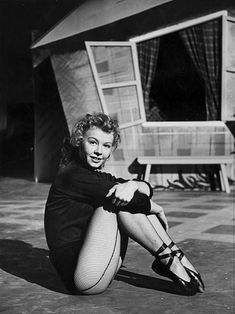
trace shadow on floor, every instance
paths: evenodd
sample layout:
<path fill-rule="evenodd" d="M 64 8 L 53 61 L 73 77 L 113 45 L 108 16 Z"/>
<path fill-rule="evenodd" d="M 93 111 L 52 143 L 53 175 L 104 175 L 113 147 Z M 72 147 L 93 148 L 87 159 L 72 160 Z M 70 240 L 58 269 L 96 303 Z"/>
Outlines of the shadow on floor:
<path fill-rule="evenodd" d="M 52 265 L 48 257 L 49 251 L 45 249 L 32 247 L 32 245 L 23 241 L 19 240 L 4 239 L 0 241 L 0 268 L 6 272 L 23 279 L 29 282 L 37 284 L 45 288 L 59 293 L 70 294 L 64 287 Z M 115 280 L 124 282 L 133 286 L 161 291 L 172 294 L 183 295 L 174 283 L 168 280 L 164 280 L 136 273 L 121 269 L 116 276 Z"/>
<path fill-rule="evenodd" d="M 147 289 L 151 289 L 177 295 L 184 295 L 184 293 L 179 291 L 179 290 L 175 284 L 171 281 L 163 279 L 164 280 L 154 277 L 152 277 L 132 272 L 126 270 L 120 269 L 115 278 L 115 280 L 120 281 L 122 281 L 134 286 L 143 288 Z"/>
<path fill-rule="evenodd" d="M 0 268 L 6 272 L 23 279 L 29 282 L 37 284 L 46 288 L 53 291 L 61 293 L 69 294 L 67 290 L 65 289 L 56 272 L 50 262 L 48 256 L 48 250 L 39 248 L 32 247 L 32 245 L 20 240 L 2 239 L 4 240 L 0 240 Z"/>

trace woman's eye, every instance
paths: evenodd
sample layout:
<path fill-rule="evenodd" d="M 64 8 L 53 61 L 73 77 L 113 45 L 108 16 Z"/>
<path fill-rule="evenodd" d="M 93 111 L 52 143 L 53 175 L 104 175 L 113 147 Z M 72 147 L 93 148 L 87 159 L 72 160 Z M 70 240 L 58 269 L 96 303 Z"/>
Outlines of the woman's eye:
<path fill-rule="evenodd" d="M 112 148 L 111 147 L 111 145 L 107 144 L 105 144 L 104 147 L 108 149 Z"/>
<path fill-rule="evenodd" d="M 89 141 L 89 144 L 94 145 L 97 143 L 94 141 Z"/>

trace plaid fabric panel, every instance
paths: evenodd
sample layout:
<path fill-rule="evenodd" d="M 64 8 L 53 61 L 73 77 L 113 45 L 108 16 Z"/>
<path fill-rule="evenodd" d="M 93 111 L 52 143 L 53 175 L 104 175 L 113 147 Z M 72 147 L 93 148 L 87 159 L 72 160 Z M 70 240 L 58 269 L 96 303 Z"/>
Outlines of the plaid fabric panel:
<path fill-rule="evenodd" d="M 139 64 L 143 93 L 146 112 L 150 111 L 149 110 L 149 96 L 153 79 L 154 79 L 156 68 L 158 56 L 160 39 L 159 38 L 155 38 L 150 40 L 139 43 L 138 43 L 137 47 Z"/>
<path fill-rule="evenodd" d="M 221 38 L 220 33 L 221 27 L 219 20 L 214 20 L 209 22 L 189 28 L 179 32 L 179 33 L 194 64 L 198 72 L 204 81 L 205 85 L 206 102 L 207 120 L 218 120 L 220 113 L 220 103 L 221 63 Z"/>

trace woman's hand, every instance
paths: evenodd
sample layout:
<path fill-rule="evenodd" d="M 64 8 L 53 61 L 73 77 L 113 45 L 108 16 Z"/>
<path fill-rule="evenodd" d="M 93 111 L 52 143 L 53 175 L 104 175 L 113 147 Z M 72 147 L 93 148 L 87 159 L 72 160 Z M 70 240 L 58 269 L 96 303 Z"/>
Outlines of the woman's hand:
<path fill-rule="evenodd" d="M 167 233 L 169 228 L 168 224 L 167 219 L 165 215 L 164 211 L 162 207 L 155 203 L 151 200 L 150 199 L 151 207 L 150 213 L 152 214 L 155 214 L 158 218 L 163 227 L 166 231 Z"/>
<path fill-rule="evenodd" d="M 126 206 L 132 199 L 134 195 L 134 193 L 138 190 L 138 186 L 136 182 L 134 181 L 129 181 L 124 183 L 118 184 L 116 185 L 111 188 L 106 196 L 107 197 L 113 196 L 112 199 L 112 203 L 116 206 Z"/>

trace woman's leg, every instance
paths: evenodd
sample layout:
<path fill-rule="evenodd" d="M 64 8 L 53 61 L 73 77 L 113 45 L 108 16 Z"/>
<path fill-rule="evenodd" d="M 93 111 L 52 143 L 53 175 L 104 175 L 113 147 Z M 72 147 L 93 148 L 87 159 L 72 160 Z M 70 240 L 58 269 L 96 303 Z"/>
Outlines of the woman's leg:
<path fill-rule="evenodd" d="M 147 216 L 152 225 L 159 235 L 165 244 L 170 247 L 170 248 L 179 258 L 182 264 L 190 274 L 190 276 L 194 278 L 198 285 L 198 291 L 202 293 L 205 289 L 205 288 L 204 284 L 200 275 L 197 271 L 192 264 L 178 247 L 172 240 L 168 233 L 165 230 L 156 215 L 149 215 Z"/>
<path fill-rule="evenodd" d="M 121 242 L 119 229 L 123 229 L 127 235 L 149 251 L 152 255 L 156 256 L 156 254 L 163 243 L 163 241 L 159 236 L 147 216 L 143 214 L 134 214 L 127 212 L 120 211 L 117 215 L 104 210 L 103 208 L 98 208 L 95 212 L 92 219 L 83 245 L 78 257 L 78 261 L 74 276 L 75 285 L 78 290 L 79 291 L 85 294 L 94 294 L 103 292 L 108 286 L 120 266 L 120 244 Z M 177 257 L 175 257 L 173 262 L 170 267 L 171 272 L 172 272 L 187 282 L 190 282 L 190 278 Z M 164 255 L 172 252 L 168 247 L 158 255 Z M 167 264 L 169 259 L 168 257 L 162 259 L 162 264 Z"/>
<path fill-rule="evenodd" d="M 121 243 L 125 242 L 121 238 L 120 232 L 118 227 L 117 216 L 115 213 L 108 212 L 101 207 L 97 208 L 91 220 L 83 245 L 79 254 L 74 276 L 74 280 L 77 290 L 85 294 L 95 294 L 103 292 L 109 285 L 122 263 L 120 255 L 126 254 L 121 251 Z M 125 243 L 122 248 L 125 252 Z"/>
<path fill-rule="evenodd" d="M 165 230 L 157 217 L 158 216 L 151 214 L 153 215 L 148 215 L 147 217 L 156 231 L 159 235 L 165 244 L 168 246 L 173 242 L 171 238 L 167 232 Z M 184 255 L 181 261 L 183 265 L 195 271 L 196 271 L 194 267 L 190 262 Z M 176 244 L 174 242 L 174 246 L 171 247 L 172 251 L 174 251 L 178 250 L 178 248 Z"/>
<path fill-rule="evenodd" d="M 154 256 L 158 250 L 162 245 L 164 241 L 159 235 L 154 227 L 150 221 L 145 214 L 137 213 L 139 214 L 134 214 L 127 212 L 121 211 L 117 214 L 119 223 L 125 231 L 127 235 L 146 249 Z M 182 265 L 177 257 L 171 265 L 171 271 L 173 272 L 181 278 L 186 281 L 190 281 L 190 278 Z M 172 252 L 168 247 L 162 253 L 162 255 Z M 169 259 L 165 258 L 165 263 L 167 263 Z"/>

